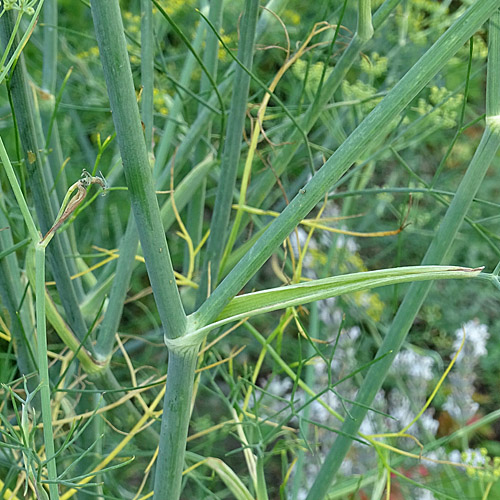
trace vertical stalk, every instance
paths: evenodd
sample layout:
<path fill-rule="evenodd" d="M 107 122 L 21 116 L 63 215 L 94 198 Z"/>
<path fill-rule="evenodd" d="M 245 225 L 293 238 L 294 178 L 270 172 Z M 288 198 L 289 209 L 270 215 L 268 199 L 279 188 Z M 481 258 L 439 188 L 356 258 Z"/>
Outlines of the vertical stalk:
<path fill-rule="evenodd" d="M 11 320 L 11 331 L 16 347 L 17 362 L 20 372 L 26 375 L 35 371 L 35 360 L 32 356 L 27 344 L 32 345 L 32 326 L 25 306 L 19 311 L 19 307 L 23 291 L 20 279 L 20 272 L 16 255 L 13 253 L 3 258 L 0 264 L 0 291 L 3 303 L 7 309 Z M 19 204 L 23 214 L 29 225 L 29 235 L 37 241 L 39 237 L 18 183 L 2 140 L 0 139 L 0 158 L 10 183 L 14 183 L 13 190 L 17 198 L 22 200 Z M 0 247 L 3 251 L 14 245 L 10 231 L 0 231 Z M 0 199 L 0 227 L 8 227 L 9 223 L 5 216 L 6 208 Z M 30 390 L 34 390 L 39 381 L 28 380 Z"/>
<path fill-rule="evenodd" d="M 372 23 L 371 6 L 371 0 L 359 0 L 358 12 L 358 16 L 357 33 L 361 40 L 365 42 L 372 38 L 374 31 Z"/>
<path fill-rule="evenodd" d="M 58 34 L 57 29 L 58 18 L 57 13 L 57 0 L 45 0 L 43 8 L 43 20 L 45 25 L 43 29 L 43 42 L 42 83 L 43 92 L 39 93 L 38 103 L 35 110 L 35 117 L 38 113 L 41 121 L 39 128 L 39 144 L 45 144 L 47 140 L 43 133 L 47 134 L 54 109 L 55 96 L 57 85 L 57 67 L 58 47 L 57 38 Z M 58 179 L 53 195 L 56 199 L 56 211 L 58 207 L 57 198 L 63 200 L 68 185 L 65 170 L 60 170 L 64 161 L 57 120 L 54 120 L 50 142 L 46 146 L 49 151 L 45 152 L 49 165 L 46 169 L 51 172 L 54 180 Z M 75 229 L 72 224 L 67 230 L 66 234 L 60 236 L 64 255 L 70 255 L 75 253 Z M 76 295 L 79 302 L 83 300 L 84 294 L 81 279 L 73 280 Z M 68 259 L 67 264 L 70 275 L 75 275 L 78 271 L 75 259 Z"/>
<path fill-rule="evenodd" d="M 57 79 L 57 49 L 58 45 L 57 40 L 57 25 L 58 19 L 57 4 L 57 0 L 45 0 L 43 11 L 44 28 L 43 49 L 43 55 L 42 78 L 44 88 L 52 93 L 55 91 Z"/>
<path fill-rule="evenodd" d="M 221 166 L 221 172 L 217 190 L 214 210 L 211 221 L 210 232 L 201 280 L 198 292 L 198 304 L 200 304 L 216 285 L 219 272 L 219 267 L 227 236 L 227 228 L 229 220 L 240 155 L 242 138 L 250 81 L 250 77 L 239 65 L 234 73 L 233 84 L 233 90 L 222 159 Z M 246 0 L 245 9 L 240 25 L 240 40 L 238 48 L 238 58 L 244 66 L 251 69 L 253 58 L 253 51 L 258 10 L 258 0 Z"/>
<path fill-rule="evenodd" d="M 24 57 L 22 52 L 10 79 L 10 86 L 24 155 L 25 165 L 28 175 L 28 183 L 32 192 L 39 225 L 44 234 L 51 227 L 54 221 L 54 215 L 46 182 L 43 158 L 40 149 L 33 111 L 32 96 L 27 77 L 27 72 Z M 47 253 L 50 267 L 69 323 L 81 341 L 87 330 L 85 323 L 81 314 L 75 292 L 59 237 L 56 237 Z M 4 44 L 8 41 L 14 24 L 12 11 L 8 11 L 0 19 L 0 28 L 2 40 Z"/>
<path fill-rule="evenodd" d="M 97 360 L 104 362 L 108 362 L 111 356 L 115 343 L 115 334 L 118 329 L 122 313 L 134 266 L 138 245 L 138 234 L 135 221 L 131 213 L 130 214 L 124 236 L 122 238 L 119 249 L 119 256 L 116 268 L 116 272 L 110 293 L 108 306 L 104 315 L 102 323 L 99 329 L 95 351 Z"/>
<path fill-rule="evenodd" d="M 150 280 L 161 320 L 167 337 L 172 338 L 180 336 L 185 331 L 186 317 L 175 281 L 171 259 L 161 220 L 145 143 L 128 56 L 118 0 L 92 0 L 91 4 L 93 20 L 108 92 L 128 189 Z"/>
<path fill-rule="evenodd" d="M 167 119 L 156 151 L 155 160 L 154 175 L 157 182 L 157 187 L 160 188 L 170 175 L 170 168 L 166 164 L 175 141 L 175 133 L 177 129 L 179 121 L 182 121 L 182 114 L 184 106 L 184 94 L 179 86 Z M 179 81 L 180 85 L 184 87 L 189 87 L 196 61 L 191 51 L 189 51 L 186 57 Z M 203 26 L 201 22 L 197 29 L 195 39 L 193 43 L 193 49 L 198 52 L 201 48 L 203 40 Z M 178 170 L 177 161 L 174 167 Z"/>
<path fill-rule="evenodd" d="M 49 164 L 45 166 L 45 172 L 51 172 L 52 176 L 48 189 L 52 189 L 53 180 L 58 180 L 52 195 L 53 208 L 57 211 L 59 205 L 57 201 L 64 198 L 67 185 L 66 170 L 60 170 L 64 162 L 57 120 L 54 120 L 50 142 L 46 144 L 46 135 L 54 112 L 57 81 L 58 47 L 58 13 L 57 0 L 45 0 L 43 10 L 43 20 L 45 25 L 43 31 L 42 91 L 35 90 L 32 95 L 38 95 L 34 99 L 34 107 L 35 123 L 39 136 L 38 143 L 46 145 L 45 160 Z M 76 250 L 74 226 L 70 225 L 65 234 L 61 234 L 59 238 L 62 246 L 62 250 L 65 255 L 75 254 Z M 81 280 L 73 280 L 74 289 L 79 303 L 83 300 L 84 293 Z M 75 259 L 67 259 L 68 273 L 72 276 L 78 272 Z"/>
<path fill-rule="evenodd" d="M 40 235 L 34 223 L 1 139 L 0 140 L 0 156 L 6 173 L 35 247 L 36 275 L 36 315 L 37 337 L 38 368 L 40 383 L 40 393 L 42 412 L 43 430 L 46 453 L 49 484 L 50 498 L 55 500 L 59 498 L 56 481 L 57 475 L 52 425 L 52 419 L 50 399 L 50 385 L 48 367 L 45 308 L 45 245 L 39 243 Z"/>
<path fill-rule="evenodd" d="M 177 338 L 185 333 L 187 320 L 176 283 L 164 230 L 162 225 L 137 104 L 118 0 L 91 0 L 92 15 L 108 92 L 128 189 L 147 269 L 166 339 Z M 189 410 L 197 348 L 193 348 L 187 355 L 171 353 L 168 365 L 167 387 L 162 427 L 163 437 L 160 441 L 162 457 L 166 457 L 168 467 L 182 468 L 189 417 Z M 167 484 L 168 498 L 174 498 Z M 161 486 L 158 491 L 166 491 Z"/>
<path fill-rule="evenodd" d="M 290 489 L 292 500 L 297 500 L 301 488 L 307 471 L 307 451 L 302 448 L 298 450 L 297 461 L 294 472 L 293 481 Z M 320 329 L 319 326 L 320 323 L 318 311 L 318 302 L 313 302 L 310 307 L 309 328 L 309 336 L 312 338 L 319 338 Z M 308 421 L 311 408 L 310 404 L 303 409 L 303 420 L 301 423 L 300 433 L 304 436 L 306 440 L 311 436 L 311 425 Z M 303 370 L 305 382 L 308 387 L 314 387 L 315 373 L 314 365 L 307 363 Z M 307 343 L 307 358 L 312 358 L 315 353 L 315 348 L 311 343 Z"/>
<path fill-rule="evenodd" d="M 202 238 L 204 210 L 205 206 L 206 178 L 204 179 L 200 187 L 192 198 L 188 208 L 186 227 L 193 241 L 193 246 L 197 247 Z M 211 30 L 207 30 L 205 39 L 204 64 L 207 70 L 215 80 L 217 70 L 218 57 L 219 49 L 219 42 L 216 36 Z M 208 17 L 216 29 L 219 30 L 222 22 L 222 18 L 223 4 L 222 0 L 214 0 L 210 2 L 210 9 Z M 201 141 L 197 146 L 195 153 L 195 163 L 202 162 L 208 152 L 208 147 Z M 211 89 L 211 85 L 207 76 L 204 72 L 201 77 L 200 92 L 201 96 L 206 96 Z M 212 123 L 208 122 L 205 136 L 209 144 L 211 136 Z M 188 249 L 186 249 L 184 257 L 184 273 L 188 269 L 189 261 Z M 196 274 L 199 266 L 199 255 L 195 258 L 194 271 Z M 202 113 L 201 104 L 198 109 L 198 113 Z"/>
<path fill-rule="evenodd" d="M 191 402 L 195 368 L 196 368 L 198 347 L 192 347 L 184 351 L 169 350 L 169 354 L 167 378 L 167 387 L 164 399 L 164 411 L 162 419 L 158 458 L 156 462 L 156 469 L 154 487 L 154 500 L 178 500 L 180 496 L 187 434 L 191 415 Z"/>
<path fill-rule="evenodd" d="M 40 381 L 40 391 L 42 411 L 43 431 L 47 464 L 49 484 L 50 500 L 57 500 L 59 496 L 57 484 L 57 474 L 53 436 L 51 405 L 50 400 L 50 383 L 48 369 L 47 344 L 46 331 L 45 306 L 45 246 L 37 242 L 35 246 L 36 278 L 36 298 L 37 347 L 38 357 L 38 366 Z"/>
<path fill-rule="evenodd" d="M 154 43 L 152 2 L 149 0 L 141 0 L 141 77 L 143 90 L 141 98 L 141 115 L 144 126 L 145 141 L 148 152 L 152 151 L 153 133 L 153 100 L 154 78 Z"/>
<path fill-rule="evenodd" d="M 455 237 L 491 163 L 500 145 L 500 85 L 499 81 L 500 69 L 500 14 L 498 10 L 490 19 L 490 28 L 487 85 L 487 108 L 486 127 L 480 143 L 459 187 L 422 261 L 422 265 L 444 263 Z M 352 418 L 346 418 L 339 434 L 325 460 L 308 495 L 307 500 L 317 500 L 325 497 L 353 440 L 348 437 L 356 434 L 375 396 L 385 379 L 394 358 L 404 342 L 416 316 L 427 295 L 432 283 L 412 283 L 383 342 L 375 357 L 386 356 L 370 368 L 357 395 L 356 402 L 350 410 Z"/>

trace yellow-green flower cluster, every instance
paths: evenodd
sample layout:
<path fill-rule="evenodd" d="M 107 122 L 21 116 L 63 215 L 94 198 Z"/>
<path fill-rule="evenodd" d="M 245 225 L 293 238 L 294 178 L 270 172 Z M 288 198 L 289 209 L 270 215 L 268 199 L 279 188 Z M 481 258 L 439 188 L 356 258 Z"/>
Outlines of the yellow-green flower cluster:
<path fill-rule="evenodd" d="M 99 55 L 99 50 L 97 46 L 93 46 L 87 50 L 79 52 L 76 56 L 80 59 L 94 59 L 98 57 Z"/>
<path fill-rule="evenodd" d="M 191 5 L 195 5 L 198 3 L 194 0 L 163 0 L 158 2 L 168 15 L 173 15 L 185 7 Z"/>
<path fill-rule="evenodd" d="M 153 101 L 154 109 L 163 115 L 168 115 L 168 110 L 167 103 L 171 100 L 170 96 L 160 89 L 155 87 L 153 90 Z"/>
<path fill-rule="evenodd" d="M 437 12 L 443 9 L 441 4 L 439 3 L 441 2 L 437 2 L 434 0 L 412 0 L 412 7 L 415 9 L 421 10 L 426 12 L 430 14 L 430 13 Z"/>
<path fill-rule="evenodd" d="M 458 113 L 458 109 L 463 101 L 463 94 L 457 94 L 446 99 L 449 92 L 445 87 L 440 87 L 434 86 L 431 87 L 428 101 L 423 98 L 419 98 L 416 110 L 420 115 L 424 115 L 428 114 L 433 125 L 437 125 L 441 128 L 452 128 L 456 125 L 456 121 Z"/>
<path fill-rule="evenodd" d="M 385 74 L 387 70 L 388 62 L 388 58 L 384 56 L 380 56 L 377 52 L 373 52 L 370 58 L 362 58 L 361 63 L 361 68 L 363 72 L 368 74 L 374 77 L 379 77 Z"/>
<path fill-rule="evenodd" d="M 382 98 L 377 98 L 369 99 L 376 94 L 376 89 L 372 86 L 359 80 L 351 84 L 346 80 L 343 80 L 342 85 L 342 90 L 345 100 L 354 100 L 365 101 L 360 103 L 360 108 L 363 113 L 369 113 L 378 103 Z"/>
<path fill-rule="evenodd" d="M 35 6 L 38 0 L 3 0 L 3 8 L 5 11 L 10 10 L 16 10 L 21 11 L 26 14 L 32 16 L 35 12 L 34 6 Z"/>
<path fill-rule="evenodd" d="M 126 28 L 130 34 L 140 34 L 140 30 L 141 18 L 139 15 L 135 15 L 129 11 L 123 11 L 123 15 L 124 23 Z"/>
<path fill-rule="evenodd" d="M 234 32 L 230 35 L 226 34 L 222 27 L 219 34 L 222 39 L 225 45 L 228 47 L 234 46 L 237 42 L 237 32 Z M 231 58 L 223 47 L 222 43 L 219 40 L 219 48 L 218 59 L 223 62 L 231 61 Z"/>
<path fill-rule="evenodd" d="M 301 18 L 299 14 L 294 10 L 288 9 L 287 9 L 283 12 L 282 16 L 283 20 L 286 24 L 291 24 L 297 26 L 300 24 Z"/>
<path fill-rule="evenodd" d="M 462 453 L 462 459 L 467 464 L 466 469 L 467 475 L 471 478 L 487 482 L 496 482 L 500 477 L 500 457 L 489 457 L 486 448 L 481 448 L 479 454 L 475 451 L 470 454 Z M 478 462 L 483 462 L 484 466 L 481 468 L 474 467 L 473 464 Z"/>
<path fill-rule="evenodd" d="M 318 87 L 324 67 L 324 63 L 320 62 L 314 64 L 310 66 L 307 71 L 307 62 L 299 58 L 292 67 L 292 73 L 299 79 L 302 81 L 307 72 L 306 92 L 314 94 L 317 91 Z M 325 81 L 330 74 L 333 68 L 326 68 Z"/>

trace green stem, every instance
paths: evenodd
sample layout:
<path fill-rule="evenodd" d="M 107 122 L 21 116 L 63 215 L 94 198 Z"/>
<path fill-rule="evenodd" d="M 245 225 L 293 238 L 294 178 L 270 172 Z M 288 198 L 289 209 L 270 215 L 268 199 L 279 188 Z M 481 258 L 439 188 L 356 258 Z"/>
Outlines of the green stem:
<path fill-rule="evenodd" d="M 256 469 L 257 473 L 257 500 L 267 500 L 269 499 L 267 491 L 265 476 L 265 458 L 262 454 L 257 457 L 257 465 Z"/>
<path fill-rule="evenodd" d="M 37 22 L 40 11 L 44 3 L 44 0 L 40 0 L 29 24 L 26 29 L 24 34 L 17 45 L 16 49 L 13 52 L 9 53 L 9 62 L 5 65 L 0 65 L 0 83 L 3 83 L 4 80 L 12 67 L 18 60 L 24 47 L 31 35 L 35 24 Z M 10 16 L 11 12 L 4 12 L 3 18 Z"/>
<path fill-rule="evenodd" d="M 50 190 L 53 206 L 57 206 L 57 200 L 64 196 L 67 185 L 66 170 L 60 168 L 64 163 L 64 159 L 57 120 L 57 102 L 55 98 L 57 83 L 58 53 L 58 11 L 57 0 L 45 0 L 43 13 L 43 17 L 45 26 L 43 30 L 43 44 L 42 91 L 37 93 L 40 99 L 34 100 L 36 106 L 35 113 L 36 123 L 39 136 L 38 142 L 45 145 L 45 153 L 48 164 L 46 171 L 51 172 L 54 181 L 47 179 L 47 183 Z M 70 226 L 67 233 L 60 237 L 63 253 L 69 255 L 76 253 L 74 226 Z M 80 279 L 72 281 L 78 302 L 82 303 L 84 296 L 84 290 Z M 68 259 L 67 264 L 70 275 L 74 275 L 78 272 L 75 259 Z M 60 90 L 64 90 L 64 82 Z"/>
<path fill-rule="evenodd" d="M 204 179 L 199 188 L 193 196 L 188 207 L 188 211 L 186 223 L 186 228 L 192 239 L 194 247 L 197 247 L 201 240 L 202 236 L 205 205 L 206 179 Z M 206 30 L 205 45 L 205 49 L 203 61 L 207 70 L 214 79 L 217 72 L 219 47 L 217 38 L 211 30 Z M 216 30 L 220 30 L 222 20 L 223 0 L 211 0 L 210 5 L 209 18 Z M 195 153 L 195 163 L 202 162 L 209 152 L 206 143 L 200 142 L 197 146 Z M 200 89 L 200 94 L 204 96 L 208 94 L 211 88 L 211 83 L 207 76 L 203 73 L 201 78 Z M 187 247 L 184 256 L 184 274 L 188 270 L 190 257 Z M 208 143 L 210 143 L 212 127 L 210 121 L 206 128 L 205 137 Z M 198 273 L 200 259 L 198 254 L 195 259 L 194 268 L 195 275 Z M 198 112 L 201 113 L 201 104 L 198 108 Z"/>
<path fill-rule="evenodd" d="M 153 20 L 152 2 L 149 0 L 141 0 L 141 76 L 143 89 L 141 99 L 141 114 L 144 125 L 144 131 L 147 151 L 152 151 L 153 135 L 153 121 L 154 113 L 153 100 L 154 78 L 154 43 Z"/>
<path fill-rule="evenodd" d="M 29 85 L 24 57 L 21 53 L 11 77 L 10 82 L 13 103 L 23 149 L 25 165 L 28 175 L 28 183 L 32 193 L 40 230 L 45 234 L 53 224 L 54 218 L 54 212 L 50 198 L 46 180 L 50 175 L 45 167 L 43 156 L 38 140 L 38 134 L 33 107 L 33 95 Z M 79 338 L 83 339 L 87 329 L 79 307 L 74 287 L 71 281 L 67 263 L 60 238 L 56 237 L 47 252 L 50 269 L 54 277 L 59 294 L 69 323 Z M 12 12 L 8 11 L 0 19 L 0 26 L 2 41 L 6 43 L 10 36 L 13 25 Z"/>
<path fill-rule="evenodd" d="M 359 8 L 358 16 L 357 33 L 362 41 L 365 42 L 371 39 L 374 33 L 374 29 L 372 24 L 371 7 L 371 0 L 359 0 Z"/>
<path fill-rule="evenodd" d="M 110 293 L 108 305 L 99 332 L 96 347 L 96 355 L 99 360 L 108 362 L 111 356 L 114 345 L 115 334 L 118 329 L 131 276 L 134 268 L 135 258 L 138 247 L 139 237 L 133 216 L 130 213 L 126 231 L 122 238 L 119 249 L 119 256 L 116 268 L 116 273 Z M 153 22 L 152 3 L 148 0 L 141 0 L 141 77 L 142 81 L 141 116 L 144 127 L 145 141 L 148 152 L 152 151 L 153 126 L 154 53 Z"/>
<path fill-rule="evenodd" d="M 167 389 L 165 395 L 158 457 L 156 463 L 156 470 L 154 488 L 154 500 L 176 500 L 180 497 L 186 442 L 191 412 L 191 402 L 195 367 L 196 369 L 198 347 L 194 347 L 182 352 L 169 351 L 167 382 Z"/>
<path fill-rule="evenodd" d="M 178 127 L 178 123 L 184 121 L 182 115 L 185 103 L 185 94 L 183 94 L 179 87 L 176 94 L 167 119 L 157 148 L 155 154 L 155 161 L 154 174 L 156 179 L 158 179 L 158 187 L 163 184 L 163 179 L 167 179 L 170 175 L 170 171 L 169 165 L 165 165 L 175 142 L 175 133 Z M 196 60 L 191 52 L 187 54 L 180 78 L 180 86 L 187 88 L 191 82 Z M 199 24 L 193 44 L 194 51 L 200 51 L 203 40 L 203 25 Z M 174 169 L 179 170 L 177 161 L 175 161 Z M 211 112 L 208 116 L 212 116 Z"/>
<path fill-rule="evenodd" d="M 19 371 L 26 376 L 36 371 L 36 358 L 31 346 L 34 346 L 33 335 L 34 327 L 29 314 L 27 304 L 22 304 L 23 290 L 23 284 L 20 278 L 21 274 L 16 253 L 11 251 L 14 247 L 14 243 L 11 230 L 2 230 L 0 234 L 0 251 L 8 251 L 12 252 L 0 259 L 0 294 L 3 305 L 7 310 L 10 317 L 10 329 L 13 340 Z M 7 211 L 2 199 L 0 199 L 0 227 L 6 228 L 13 222 L 6 217 Z M 29 390 L 34 391 L 39 382 L 28 378 Z"/>
<path fill-rule="evenodd" d="M 214 209 L 211 220 L 210 232 L 198 294 L 198 305 L 215 288 L 224 246 L 227 239 L 227 228 L 229 221 L 241 149 L 242 134 L 247 106 L 248 93 L 250 84 L 250 75 L 239 66 L 234 73 L 233 83 L 234 82 L 225 143 L 221 164 L 221 170 Z M 238 48 L 238 59 L 245 68 L 251 69 L 253 58 L 253 51 L 258 10 L 258 0 L 247 0 L 244 13 L 242 18 L 240 40 Z"/>
<path fill-rule="evenodd" d="M 174 338 L 182 335 L 185 329 L 186 317 L 175 281 L 171 259 L 161 220 L 139 114 L 127 50 L 119 4 L 117 0 L 91 0 L 92 15 L 112 111 L 128 189 L 150 280 L 161 320 L 167 337 Z"/>
<path fill-rule="evenodd" d="M 175 187 L 174 194 L 174 199 L 177 210 L 182 211 L 189 201 L 195 196 L 195 192 L 204 181 L 217 162 L 208 155 L 204 160 L 194 167 L 183 179 L 178 186 Z M 168 230 L 175 221 L 175 214 L 173 210 L 171 197 L 161 206 L 161 216 L 165 229 Z"/>
<path fill-rule="evenodd" d="M 134 268 L 135 258 L 138 246 L 138 234 L 134 218 L 130 216 L 128 222 L 126 232 L 122 239 L 119 249 L 119 256 L 116 269 L 116 273 L 111 290 L 109 298 L 109 302 L 100 328 L 95 351 L 97 359 L 104 362 L 109 362 L 113 350 L 115 339 L 115 334 L 118 329 L 132 273 Z"/>
<path fill-rule="evenodd" d="M 15 23 L 12 30 L 10 37 L 4 49 L 4 52 L 0 60 L 0 68 L 4 68 L 5 61 L 8 56 L 17 34 L 23 14 L 23 11 L 18 11 Z"/>
<path fill-rule="evenodd" d="M 490 28 L 487 95 L 488 113 L 495 113 L 486 120 L 487 125 L 480 143 L 454 198 L 441 223 L 423 260 L 422 265 L 444 262 L 454 239 L 493 159 L 500 145 L 499 109 L 500 103 L 500 87 L 497 83 L 500 70 L 500 41 L 499 28 L 500 16 L 498 12 L 490 20 Z M 308 495 L 307 500 L 318 500 L 325 497 L 345 456 L 349 449 L 352 441 L 349 437 L 357 433 L 367 411 L 384 380 L 397 353 L 403 344 L 417 314 L 427 295 L 432 283 L 412 283 L 376 356 L 378 357 L 390 352 L 368 371 L 351 411 L 352 418 L 346 419 L 339 434 L 325 460 Z M 491 79 L 496 82 L 490 86 Z"/>
<path fill-rule="evenodd" d="M 291 487 L 291 492 L 292 500 L 297 500 L 301 488 L 307 473 L 307 451 L 301 447 L 298 453 L 296 466 L 294 472 L 293 481 Z M 320 323 L 318 311 L 318 302 L 311 303 L 309 322 L 309 334 L 311 338 L 319 338 L 320 327 Z M 307 439 L 311 438 L 312 427 L 308 420 L 311 409 L 311 405 L 307 405 L 303 411 L 304 421 L 299 423 L 300 427 L 300 433 Z M 313 364 L 307 363 L 303 370 L 306 385 L 314 388 L 316 380 L 316 372 Z M 307 359 L 312 358 L 315 353 L 315 349 L 311 342 L 307 346 Z"/>
<path fill-rule="evenodd" d="M 50 385 L 49 381 L 46 332 L 45 305 L 45 246 L 37 243 L 35 256 L 36 264 L 36 297 L 37 348 L 38 356 L 38 366 L 40 381 L 40 391 L 42 411 L 43 431 L 47 464 L 50 496 L 51 500 L 57 500 L 59 496 L 57 484 L 57 475 L 54 444 L 53 438 Z"/>
<path fill-rule="evenodd" d="M 44 89 L 49 91 L 52 95 L 55 93 L 57 78 L 57 56 L 58 48 L 57 31 L 58 19 L 57 0 L 45 0 L 43 15 L 44 24 L 43 53 L 43 57 L 42 78 Z"/>
<path fill-rule="evenodd" d="M 1 160 L 8 179 L 14 194 L 20 210 L 28 229 L 31 238 L 33 242 L 37 242 L 41 236 L 37 229 L 28 207 L 9 158 L 2 139 L 0 137 L 0 160 Z"/>

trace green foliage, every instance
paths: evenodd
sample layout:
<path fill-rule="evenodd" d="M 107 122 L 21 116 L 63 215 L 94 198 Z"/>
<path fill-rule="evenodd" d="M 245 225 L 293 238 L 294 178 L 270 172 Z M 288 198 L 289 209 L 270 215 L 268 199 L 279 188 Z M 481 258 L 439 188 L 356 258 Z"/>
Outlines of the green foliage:
<path fill-rule="evenodd" d="M 150 498 L 235 498 L 455 498 L 496 498 L 499 493 L 498 330 L 498 178 L 490 163 L 498 163 L 498 61 L 487 52 L 499 53 L 498 12 L 487 29 L 484 24 L 497 9 L 496 2 L 374 1 L 314 3 L 282 0 L 225 2 L 221 1 L 18 0 L 1 2 L 0 27 L 2 32 L 0 106 L 2 110 L 0 236 L 0 498 Z M 153 33 L 144 33 L 144 15 L 151 11 Z M 442 375 L 452 360 L 455 364 L 443 382 Z M 107 188 L 103 197 L 91 183 Z M 442 382 L 428 408 L 430 393 Z M 424 407 L 418 422 L 405 429 Z"/>

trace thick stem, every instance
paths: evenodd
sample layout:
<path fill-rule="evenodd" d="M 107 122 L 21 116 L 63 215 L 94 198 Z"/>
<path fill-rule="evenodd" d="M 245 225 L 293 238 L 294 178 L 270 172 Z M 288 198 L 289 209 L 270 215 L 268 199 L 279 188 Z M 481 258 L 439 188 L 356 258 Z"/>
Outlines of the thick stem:
<path fill-rule="evenodd" d="M 359 0 L 358 15 L 357 33 L 361 40 L 365 42 L 372 38 L 374 31 L 372 23 L 371 8 L 371 0 Z"/>
<path fill-rule="evenodd" d="M 164 401 L 164 409 L 162 420 L 158 458 L 156 462 L 156 470 L 154 488 L 154 500 L 176 500 L 180 497 L 185 450 L 191 411 L 191 404 L 194 375 L 197 359 L 198 348 L 192 348 L 181 353 L 169 351 L 167 386 Z"/>
<path fill-rule="evenodd" d="M 117 0 L 93 0 L 91 3 L 93 20 L 108 92 L 128 189 L 151 284 L 162 323 L 167 337 L 177 337 L 185 331 L 186 317 L 176 284 L 168 247 L 157 201 L 142 128 L 127 50 L 119 4 Z"/>

